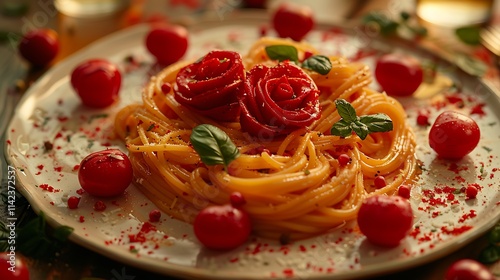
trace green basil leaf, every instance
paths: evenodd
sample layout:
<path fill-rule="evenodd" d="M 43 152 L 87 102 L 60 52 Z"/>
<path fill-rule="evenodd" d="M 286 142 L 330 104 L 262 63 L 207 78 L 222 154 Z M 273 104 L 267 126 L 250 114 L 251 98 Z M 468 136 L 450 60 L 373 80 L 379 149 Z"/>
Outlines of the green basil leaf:
<path fill-rule="evenodd" d="M 297 63 L 298 61 L 298 52 L 296 48 L 292 46 L 286 45 L 270 45 L 272 46 L 267 46 L 266 45 L 265 50 L 269 58 L 273 60 L 277 60 L 281 62 L 282 61 L 289 60 Z"/>
<path fill-rule="evenodd" d="M 466 27 L 462 27 L 455 30 L 455 35 L 464 43 L 470 45 L 479 45 L 480 43 L 480 34 L 481 28 L 478 26 L 468 26 Z"/>
<path fill-rule="evenodd" d="M 378 114 L 368 115 L 363 116 L 359 117 L 359 121 L 367 126 L 368 129 L 370 133 L 373 132 L 384 132 L 391 131 L 393 128 L 393 123 L 389 116 L 385 114 L 379 113 Z"/>
<path fill-rule="evenodd" d="M 486 264 L 494 263 L 500 260 L 500 247 L 492 245 L 490 245 L 481 251 L 478 258 L 479 261 Z"/>
<path fill-rule="evenodd" d="M 74 230 L 74 229 L 68 226 L 59 226 L 54 230 L 53 235 L 54 239 L 60 242 L 65 242 L 69 239 L 68 238 Z"/>
<path fill-rule="evenodd" d="M 373 12 L 364 16 L 362 20 L 364 24 L 369 24 L 374 23 L 379 27 L 380 31 L 381 34 L 385 36 L 395 34 L 399 26 L 399 23 L 388 18 L 385 14 L 378 12 Z"/>
<path fill-rule="evenodd" d="M 488 241 L 492 244 L 496 244 L 500 245 L 500 224 L 498 224 L 489 232 L 488 237 Z"/>
<path fill-rule="evenodd" d="M 312 70 L 322 75 L 325 75 L 329 73 L 332 68 L 332 64 L 329 58 L 325 56 L 321 55 L 313 55 L 307 59 L 302 63 L 302 67 L 305 68 Z"/>
<path fill-rule="evenodd" d="M 350 123 L 356 120 L 357 120 L 356 112 L 354 108 L 350 103 L 343 99 L 337 99 L 335 102 L 337 110 L 342 119 L 348 123 Z"/>
<path fill-rule="evenodd" d="M 333 125 L 330 131 L 332 135 L 344 137 L 347 137 L 351 135 L 352 130 L 349 124 L 345 120 L 341 119 Z"/>
<path fill-rule="evenodd" d="M 351 125 L 352 130 L 357 134 L 360 139 L 364 140 L 370 132 L 367 126 L 359 121 L 353 121 L 355 122 L 351 122 L 350 127 Z"/>
<path fill-rule="evenodd" d="M 227 167 L 230 162 L 238 157 L 240 154 L 239 150 L 224 131 L 215 126 L 207 124 L 201 124 L 194 128 L 190 137 L 190 140 L 195 150 L 199 155 L 202 161 L 207 165 L 213 165 L 222 164 Z"/>

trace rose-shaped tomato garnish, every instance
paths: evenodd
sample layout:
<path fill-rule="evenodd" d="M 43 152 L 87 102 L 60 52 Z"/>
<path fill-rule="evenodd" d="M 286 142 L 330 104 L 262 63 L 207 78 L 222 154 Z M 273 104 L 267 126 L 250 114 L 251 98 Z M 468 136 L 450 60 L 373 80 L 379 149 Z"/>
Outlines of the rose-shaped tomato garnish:
<path fill-rule="evenodd" d="M 282 135 L 288 134 L 292 131 L 300 128 L 304 128 L 320 117 L 320 112 L 318 96 L 319 96 L 319 91 L 313 80 L 299 67 L 291 63 L 285 62 L 270 68 L 264 65 L 259 65 L 255 66 L 248 72 L 245 84 L 245 91 L 240 100 L 241 113 L 240 118 L 241 125 L 243 130 L 254 136 L 264 138 L 271 138 Z"/>
<path fill-rule="evenodd" d="M 238 102 L 238 96 L 243 92 L 245 70 L 239 53 L 230 51 L 212 51 L 200 60 L 181 69 L 177 75 L 175 89 L 174 87 L 175 98 L 179 103 L 200 114 L 219 121 L 235 121 L 239 115 L 240 110 Z"/>

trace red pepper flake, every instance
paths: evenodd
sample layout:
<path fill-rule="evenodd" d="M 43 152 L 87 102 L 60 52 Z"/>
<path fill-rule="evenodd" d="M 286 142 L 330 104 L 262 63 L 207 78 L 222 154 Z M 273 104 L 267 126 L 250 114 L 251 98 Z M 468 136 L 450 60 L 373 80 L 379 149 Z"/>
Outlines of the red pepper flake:
<path fill-rule="evenodd" d="M 41 164 L 36 167 L 40 170 L 43 170 L 44 169 L 44 165 L 42 164 Z"/>
<path fill-rule="evenodd" d="M 156 227 L 150 223 L 149 222 L 145 222 L 141 227 L 140 231 L 136 234 L 129 234 L 128 236 L 131 243 L 137 242 L 141 242 L 141 243 L 146 241 L 146 234 L 152 231 L 156 231 Z"/>
<path fill-rule="evenodd" d="M 58 118 L 57 119 L 61 122 L 66 122 L 69 118 L 66 116 L 58 116 Z"/>
<path fill-rule="evenodd" d="M 457 222 L 462 223 L 468 219 L 471 219 L 477 216 L 477 214 L 475 210 L 470 210 L 469 213 L 467 213 L 463 215 L 462 216 L 459 220 L 459 221 Z"/>
<path fill-rule="evenodd" d="M 486 115 L 486 114 L 483 109 L 483 107 L 486 105 L 484 104 L 478 104 L 473 107 L 472 108 L 470 112 L 471 116 L 473 114 L 478 114 L 476 115 L 482 116 Z"/>
<path fill-rule="evenodd" d="M 52 200 L 50 203 L 51 205 L 55 205 L 55 204 Z"/>
<path fill-rule="evenodd" d="M 472 227 L 473 226 L 465 225 L 464 226 L 458 227 L 451 229 L 446 228 L 446 226 L 441 227 L 441 231 L 446 234 L 454 235 L 458 235 L 463 233 L 471 229 Z"/>
<path fill-rule="evenodd" d="M 305 246 L 304 245 L 300 245 L 299 248 L 300 251 L 302 252 L 306 252 L 307 250 Z"/>
<path fill-rule="evenodd" d="M 79 170 L 80 166 L 79 164 L 76 164 L 73 168 L 72 170 L 75 171 Z"/>
<path fill-rule="evenodd" d="M 59 172 L 61 172 L 63 168 L 64 167 L 58 166 L 60 167 L 54 167 L 54 171 Z"/>
<path fill-rule="evenodd" d="M 237 257 L 230 259 L 229 262 L 234 263 L 238 262 L 239 260 L 239 258 Z"/>
<path fill-rule="evenodd" d="M 81 223 L 85 222 L 85 217 L 84 216 L 80 216 L 79 218 L 79 222 Z"/>
<path fill-rule="evenodd" d="M 63 136 L 61 132 L 59 132 L 55 135 L 55 139 L 60 138 Z"/>
<path fill-rule="evenodd" d="M 461 96 L 457 94 L 452 94 L 454 95 L 450 95 L 446 96 L 447 101 L 451 104 L 457 104 L 458 107 L 462 107 L 464 102 L 462 97 Z"/>
<path fill-rule="evenodd" d="M 8 140 L 5 142 L 9 145 L 11 145 L 11 141 L 9 140 Z"/>
<path fill-rule="evenodd" d="M 259 35 L 262 37 L 266 36 L 268 32 L 268 26 L 266 25 L 261 25 L 259 28 Z"/>
<path fill-rule="evenodd" d="M 422 126 L 429 126 L 430 124 L 429 120 L 430 112 L 427 110 L 419 110 L 418 114 L 416 119 L 417 125 Z"/>
<path fill-rule="evenodd" d="M 105 210 L 106 209 L 106 205 L 103 201 L 99 200 L 97 201 L 96 201 L 93 208 L 95 208 L 93 209 L 100 212 Z"/>
<path fill-rule="evenodd" d="M 294 270 L 291 268 L 287 268 L 282 271 L 286 278 L 287 277 L 294 277 Z"/>
<path fill-rule="evenodd" d="M 85 192 L 85 190 L 81 188 L 77 190 L 76 193 L 80 195 L 83 195 Z"/>

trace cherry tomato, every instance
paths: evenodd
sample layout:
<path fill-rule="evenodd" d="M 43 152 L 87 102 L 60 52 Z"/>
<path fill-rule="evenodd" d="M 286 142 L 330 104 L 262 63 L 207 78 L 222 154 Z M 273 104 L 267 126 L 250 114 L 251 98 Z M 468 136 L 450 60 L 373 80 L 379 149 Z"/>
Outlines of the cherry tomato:
<path fill-rule="evenodd" d="M 447 159 L 459 159 L 465 156 L 475 149 L 480 139 L 480 130 L 476 122 L 469 117 L 454 111 L 445 111 L 437 117 L 429 132 L 429 143 L 431 148 L 441 157 Z"/>
<path fill-rule="evenodd" d="M 174 63 L 183 57 L 187 50 L 188 46 L 188 31 L 184 27 L 177 25 L 168 25 L 164 26 L 157 26 L 150 30 L 146 38 L 146 46 L 150 53 L 154 56 L 160 64 L 167 65 Z"/>
<path fill-rule="evenodd" d="M 495 278 L 493 274 L 482 264 L 472 259 L 461 259 L 452 264 L 448 269 L 445 276 L 445 280 L 494 280 Z"/>
<path fill-rule="evenodd" d="M 74 69 L 71 76 L 71 84 L 79 96 L 83 104 L 89 107 L 96 108 L 104 108 L 114 103 L 118 98 L 121 85 L 121 75 L 116 65 L 101 59 L 92 59 L 84 62 Z"/>
<path fill-rule="evenodd" d="M 24 35 L 18 46 L 18 49 L 22 57 L 36 67 L 42 67 L 50 63 L 57 55 L 59 51 L 59 43 L 58 34 L 54 30 L 48 29 L 39 29 L 28 32 Z"/>
<path fill-rule="evenodd" d="M 374 244 L 389 247 L 396 247 L 407 234 L 411 228 L 413 223 L 413 215 L 410 203 L 405 199 L 399 196 L 376 195 L 368 197 L 364 200 L 359 210 L 357 221 L 360 229 L 367 239 Z"/>
<path fill-rule="evenodd" d="M 110 149 L 91 153 L 82 160 L 78 174 L 79 181 L 82 188 L 91 195 L 99 197 L 112 197 L 122 194 L 132 181 L 133 177 L 133 171 L 131 163 L 127 155 L 116 149 Z"/>
<path fill-rule="evenodd" d="M 248 214 L 244 211 L 227 204 L 228 205 L 216 205 L 207 207 L 200 211 L 196 217 L 193 224 L 195 235 L 202 244 L 208 248 L 218 250 L 230 250 L 242 245 L 246 240 L 247 242 L 251 229 L 251 224 Z"/>
<path fill-rule="evenodd" d="M 17 254 L 14 252 L 2 252 L 0 255 L 0 279 L 19 280 L 29 280 L 30 276 L 29 275 L 29 271 L 27 267 L 19 254 Z"/>
<path fill-rule="evenodd" d="M 392 53 L 390 54 L 386 54 L 382 56 L 377 60 L 375 70 L 375 77 L 382 88 L 388 95 L 395 96 L 408 96 L 414 93 L 423 81 L 423 71 L 420 62 L 415 58 L 407 55 L 396 53 Z"/>
<path fill-rule="evenodd" d="M 274 28 L 280 37 L 284 38 L 288 37 L 296 41 L 300 41 L 313 29 L 315 22 L 312 11 L 309 7 L 290 3 L 282 3 L 273 14 L 272 23 Z"/>

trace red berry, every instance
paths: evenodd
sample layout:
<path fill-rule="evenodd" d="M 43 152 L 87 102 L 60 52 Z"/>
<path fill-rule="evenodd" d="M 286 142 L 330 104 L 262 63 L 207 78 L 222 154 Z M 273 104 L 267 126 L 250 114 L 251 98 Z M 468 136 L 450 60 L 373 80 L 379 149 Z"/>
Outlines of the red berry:
<path fill-rule="evenodd" d="M 99 200 L 96 202 L 95 202 L 94 206 L 94 210 L 99 211 L 104 211 L 106 209 L 106 205 L 103 201 Z"/>
<path fill-rule="evenodd" d="M 398 195 L 404 198 L 409 199 L 410 197 L 411 192 L 411 188 L 407 185 L 401 185 L 398 189 Z"/>
<path fill-rule="evenodd" d="M 338 159 L 340 166 L 346 166 L 351 160 L 351 158 L 346 154 L 340 154 L 338 158 Z"/>
<path fill-rule="evenodd" d="M 84 105 L 94 108 L 104 108 L 114 103 L 118 98 L 122 78 L 117 66 L 105 60 L 99 59 L 93 59 L 84 62 L 77 66 L 73 71 L 71 75 L 71 85 L 77 93 Z"/>
<path fill-rule="evenodd" d="M 429 132 L 428 138 L 430 147 L 441 157 L 447 159 L 458 159 L 462 158 L 474 150 L 478 144 L 480 139 L 480 128 L 474 120 L 467 116 L 454 111 L 445 111 L 437 117 Z"/>
<path fill-rule="evenodd" d="M 379 84 L 388 95 L 395 96 L 408 96 L 414 93 L 423 81 L 423 71 L 420 63 L 416 58 L 406 55 L 398 53 L 390 53 L 382 56 L 377 60 L 375 70 L 375 76 Z"/>
<path fill-rule="evenodd" d="M 394 247 L 398 245 L 411 229 L 413 222 L 413 214 L 409 201 L 399 196 L 375 195 L 367 198 L 363 201 L 358 213 L 357 219 L 360 230 L 370 242 L 381 246 Z"/>
<path fill-rule="evenodd" d="M 312 10 L 308 6 L 304 6 L 290 3 L 282 3 L 275 12 L 272 20 L 273 26 L 276 31 L 280 37 L 284 38 L 288 37 L 296 41 L 300 41 L 312 30 L 315 23 Z"/>
<path fill-rule="evenodd" d="M 195 235 L 202 244 L 208 248 L 218 250 L 228 250 L 233 249 L 241 245 L 248 240 L 251 230 L 251 226 L 250 219 L 247 213 L 230 205 L 213 205 L 201 210 L 194 220 L 193 227 Z"/>
<path fill-rule="evenodd" d="M 495 276 L 482 264 L 472 259 L 461 259 L 452 264 L 448 269 L 445 276 L 444 280 L 496 280 Z"/>
<path fill-rule="evenodd" d="M 72 197 L 69 197 L 67 201 L 68 207 L 70 209 L 74 209 L 78 208 L 78 203 L 79 205 L 80 198 L 75 196 L 70 196 Z"/>
<path fill-rule="evenodd" d="M 104 197 L 110 197 L 117 196 L 123 193 L 133 180 L 133 170 L 131 162 L 126 154 L 117 149 L 110 149 L 92 153 L 85 157 L 81 163 L 81 167 L 78 172 L 78 177 L 81 187 L 88 193 L 93 196 Z"/>
<path fill-rule="evenodd" d="M 163 84 L 162 84 L 161 88 L 162 92 L 166 94 L 170 92 L 172 88 L 172 87 L 170 83 L 165 83 Z"/>
<path fill-rule="evenodd" d="M 146 46 L 149 52 L 154 56 L 160 64 L 167 65 L 174 63 L 183 57 L 187 50 L 188 46 L 188 31 L 183 27 L 179 25 L 168 25 L 164 26 L 157 26 L 148 33 L 146 39 Z"/>
<path fill-rule="evenodd" d="M 230 199 L 231 205 L 236 208 L 238 208 L 246 204 L 246 201 L 243 195 L 239 192 L 233 192 L 232 194 L 231 192 Z"/>
<path fill-rule="evenodd" d="M 149 221 L 152 222 L 158 222 L 160 220 L 161 216 L 161 212 L 159 210 L 155 209 L 153 210 L 151 210 L 149 214 Z"/>
<path fill-rule="evenodd" d="M 472 199 L 476 198 L 476 197 L 478 193 L 478 188 L 475 186 L 471 184 L 467 186 L 466 191 L 465 189 L 467 199 Z"/>
<path fill-rule="evenodd" d="M 416 121 L 419 126 L 426 126 L 430 125 L 429 120 L 429 115 L 422 112 L 420 112 L 417 117 Z"/>
<path fill-rule="evenodd" d="M 39 29 L 26 33 L 19 44 L 18 48 L 21 55 L 24 58 L 33 65 L 37 67 L 42 67 L 50 63 L 57 55 L 59 51 L 59 42 L 57 33 L 53 30 L 49 29 Z"/>
<path fill-rule="evenodd" d="M 378 175 L 380 176 L 375 177 L 374 182 L 374 184 L 377 189 L 380 189 L 386 186 L 387 185 L 386 180 L 384 176 Z"/>

